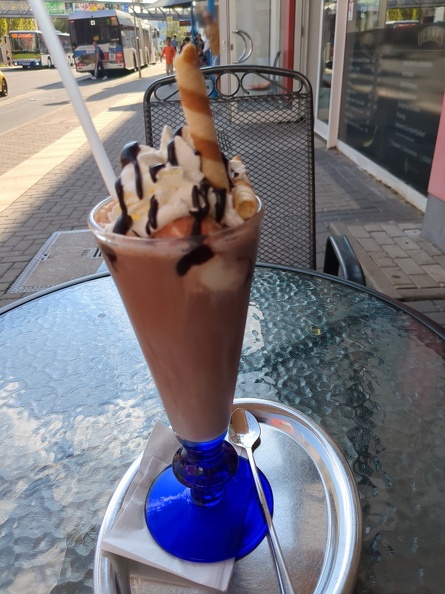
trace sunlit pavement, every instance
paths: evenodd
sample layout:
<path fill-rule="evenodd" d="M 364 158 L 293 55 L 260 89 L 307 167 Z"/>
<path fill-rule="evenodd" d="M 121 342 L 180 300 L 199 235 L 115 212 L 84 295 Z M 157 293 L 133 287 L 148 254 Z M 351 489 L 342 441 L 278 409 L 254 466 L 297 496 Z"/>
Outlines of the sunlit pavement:
<path fill-rule="evenodd" d="M 53 104 L 44 106 L 49 112 L 31 120 L 33 125 L 25 124 L 14 128 L 13 140 L 0 162 L 0 213 L 0 306 L 25 296 L 25 293 L 7 293 L 11 286 L 26 266 L 54 232 L 64 230 L 85 229 L 88 212 L 99 199 L 106 196 L 106 190 L 72 108 L 70 104 L 55 105 L 56 99 Z M 317 260 L 321 267 L 325 241 L 332 224 L 353 225 L 356 229 L 367 226 L 371 231 L 365 231 L 372 239 L 373 226 L 391 222 L 416 228 L 422 220 L 422 214 L 362 171 L 336 151 L 327 151 L 322 141 L 316 141 L 317 230 Z M 79 86 L 106 148 L 109 157 L 117 172 L 120 149 L 125 143 L 134 140 L 145 142 L 142 112 L 143 93 L 151 80 L 163 75 L 165 66 L 159 64 L 143 71 L 142 79 L 135 73 L 123 78 L 110 78 L 105 81 L 94 81 L 84 76 L 79 78 Z M 445 322 L 445 298 L 419 299 L 414 305 L 441 323 Z M 4 132 L 0 137 L 2 145 L 11 138 L 10 132 Z M 382 246 L 377 247 L 385 255 Z"/>

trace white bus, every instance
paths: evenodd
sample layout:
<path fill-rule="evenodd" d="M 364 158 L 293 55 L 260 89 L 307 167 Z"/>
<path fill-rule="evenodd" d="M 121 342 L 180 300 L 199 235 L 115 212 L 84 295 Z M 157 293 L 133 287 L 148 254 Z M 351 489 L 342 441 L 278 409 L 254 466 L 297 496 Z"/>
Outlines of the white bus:
<path fill-rule="evenodd" d="M 20 65 L 25 69 L 29 67 L 36 68 L 46 67 L 50 68 L 55 66 L 54 60 L 50 55 L 42 34 L 39 30 L 32 31 L 28 30 L 9 31 L 9 37 L 11 49 L 12 62 L 16 65 Z M 58 36 L 64 49 L 69 64 L 74 66 L 74 59 L 69 34 L 57 31 Z"/>
<path fill-rule="evenodd" d="M 117 10 L 78 11 L 69 15 L 69 27 L 72 46 L 74 50 L 74 58 L 77 71 L 82 72 L 93 72 L 95 67 L 95 53 L 93 41 L 97 41 L 104 54 L 105 58 L 103 63 L 105 70 L 134 70 L 138 67 L 136 34 L 139 40 L 140 60 L 141 67 L 155 62 L 157 58 L 155 48 L 157 39 L 157 30 L 145 20 L 136 18 L 136 30 L 133 17 L 127 13 Z"/>

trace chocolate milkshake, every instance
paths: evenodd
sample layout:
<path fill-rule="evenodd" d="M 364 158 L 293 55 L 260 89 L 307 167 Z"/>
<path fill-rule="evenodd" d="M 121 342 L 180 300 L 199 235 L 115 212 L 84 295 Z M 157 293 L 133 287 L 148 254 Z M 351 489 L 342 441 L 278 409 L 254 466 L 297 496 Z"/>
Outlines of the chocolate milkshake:
<path fill-rule="evenodd" d="M 263 211 L 254 193 L 242 161 L 238 156 L 228 161 L 220 152 L 202 74 L 197 63 L 195 47 L 185 47 L 176 61 L 177 80 L 183 108 L 188 124 L 175 132 L 165 126 L 158 150 L 132 142 L 125 146 L 121 155 L 122 172 L 116 183 L 117 202 L 105 201 L 91 213 L 90 224 L 123 300 L 174 431 L 184 440 L 195 442 L 212 441 L 225 433 L 229 423 Z"/>
<path fill-rule="evenodd" d="M 180 239 L 144 239 L 107 232 L 95 222 L 108 201 L 94 210 L 90 224 L 122 298 L 174 431 L 183 439 L 196 442 L 212 440 L 226 432 L 230 417 L 248 306 L 249 296 L 262 216 L 262 211 L 239 226 L 228 228 L 206 236 L 197 236 Z"/>

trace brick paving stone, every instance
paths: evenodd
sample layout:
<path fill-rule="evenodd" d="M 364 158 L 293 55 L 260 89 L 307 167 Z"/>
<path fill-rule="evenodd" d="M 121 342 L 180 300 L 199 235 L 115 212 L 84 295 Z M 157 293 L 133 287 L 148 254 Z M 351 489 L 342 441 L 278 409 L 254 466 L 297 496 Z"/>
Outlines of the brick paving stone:
<path fill-rule="evenodd" d="M 384 245 L 383 248 L 390 258 L 394 259 L 397 258 L 402 258 L 407 257 L 406 253 L 405 252 L 402 248 L 397 245 Z"/>
<path fill-rule="evenodd" d="M 365 230 L 369 232 L 376 232 L 381 231 L 381 229 L 380 225 L 372 224 L 367 224 L 365 225 L 364 226 Z"/>
<path fill-rule="evenodd" d="M 400 226 L 401 229 L 406 230 L 410 230 L 415 229 L 419 226 L 413 223 L 401 223 Z"/>
<path fill-rule="evenodd" d="M 422 265 L 429 264 L 433 264 L 435 263 L 435 259 L 424 251 L 419 249 L 417 250 L 410 250 L 410 256 L 417 264 Z"/>
<path fill-rule="evenodd" d="M 416 239 L 420 238 L 421 234 L 421 230 L 420 228 L 418 229 L 408 229 L 404 231 L 405 235 L 412 239 L 416 240 Z"/>
<path fill-rule="evenodd" d="M 445 284 L 445 269 L 441 266 L 437 264 L 435 265 L 427 265 L 423 266 L 423 270 L 430 276 L 438 283 L 443 284 Z"/>
<path fill-rule="evenodd" d="M 390 267 L 386 268 L 381 268 L 382 272 L 386 275 L 393 285 L 400 288 L 407 288 L 415 286 L 413 282 L 410 279 L 400 268 L 396 267 Z"/>
<path fill-rule="evenodd" d="M 410 274 L 409 276 L 412 282 L 420 289 L 433 288 L 437 286 L 437 282 L 433 278 L 427 274 Z"/>
<path fill-rule="evenodd" d="M 1 265 L 0 263 L 0 279 L 11 267 L 13 262 L 5 260 Z"/>
<path fill-rule="evenodd" d="M 425 270 L 416 263 L 416 262 L 409 258 L 395 258 L 394 261 L 395 265 L 402 269 L 404 273 L 410 276 L 413 275 L 423 275 Z"/>
<path fill-rule="evenodd" d="M 395 264 L 394 260 L 388 257 L 373 257 L 373 260 L 379 268 L 384 268 L 393 267 Z"/>
<path fill-rule="evenodd" d="M 438 256 L 442 255 L 442 252 L 434 246 L 428 242 L 424 241 L 420 241 L 416 243 L 420 249 L 422 249 L 428 254 L 431 256 Z"/>
<path fill-rule="evenodd" d="M 408 237 L 396 237 L 394 240 L 402 249 L 407 250 L 417 250 L 418 248 L 417 244 Z"/>
<path fill-rule="evenodd" d="M 385 232 L 384 231 L 381 231 L 377 232 L 373 232 L 371 233 L 371 237 L 380 245 L 393 244 L 395 243 L 393 239 Z"/>
<path fill-rule="evenodd" d="M 398 225 L 394 223 L 388 224 L 383 223 L 382 222 L 381 227 L 389 237 L 397 237 L 404 236 L 404 232 Z"/>
<path fill-rule="evenodd" d="M 358 241 L 366 251 L 371 252 L 377 252 L 381 251 L 379 245 L 374 239 L 370 238 L 358 238 Z"/>
<path fill-rule="evenodd" d="M 440 255 L 442 256 L 434 256 L 434 262 L 445 268 L 445 255 Z"/>
<path fill-rule="evenodd" d="M 420 301 L 410 301 L 409 306 L 423 313 L 430 313 L 438 311 L 438 307 L 436 306 L 434 301 L 430 300 L 424 300 Z"/>

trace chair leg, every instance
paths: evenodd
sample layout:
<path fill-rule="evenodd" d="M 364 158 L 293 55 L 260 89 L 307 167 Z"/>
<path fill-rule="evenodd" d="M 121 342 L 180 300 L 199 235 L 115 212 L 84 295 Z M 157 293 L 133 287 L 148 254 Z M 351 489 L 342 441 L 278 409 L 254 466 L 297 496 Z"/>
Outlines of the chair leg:
<path fill-rule="evenodd" d="M 348 239 L 344 234 L 340 236 L 329 236 L 326 243 L 325 257 L 323 271 L 334 276 L 338 276 L 340 268 L 344 279 L 366 286 L 366 283 L 362 268 L 358 260 Z"/>

